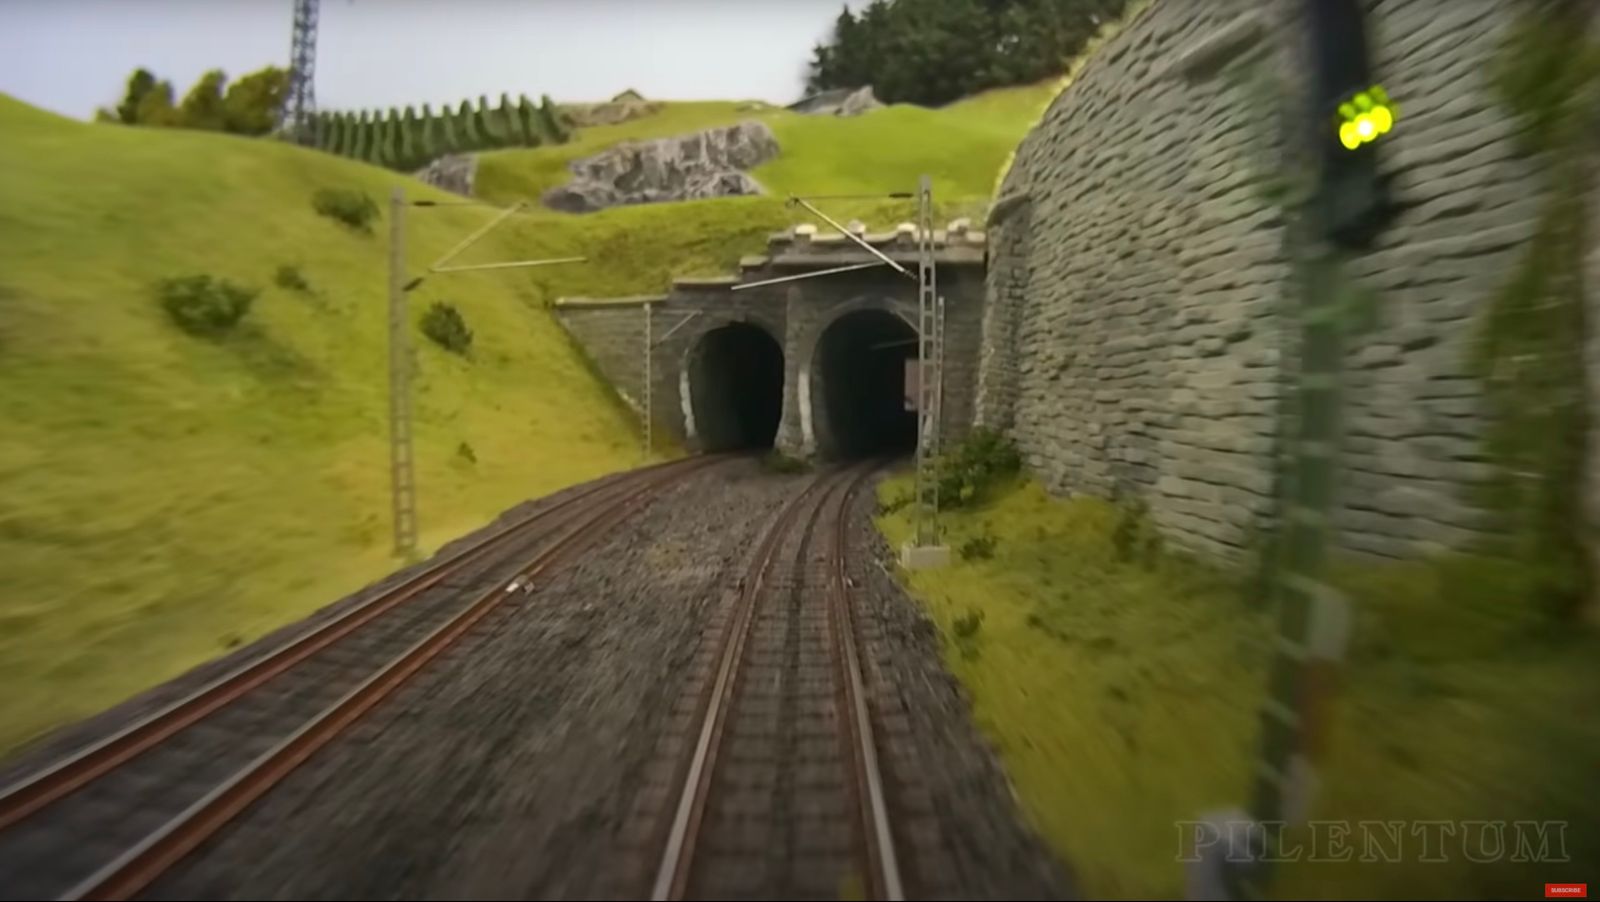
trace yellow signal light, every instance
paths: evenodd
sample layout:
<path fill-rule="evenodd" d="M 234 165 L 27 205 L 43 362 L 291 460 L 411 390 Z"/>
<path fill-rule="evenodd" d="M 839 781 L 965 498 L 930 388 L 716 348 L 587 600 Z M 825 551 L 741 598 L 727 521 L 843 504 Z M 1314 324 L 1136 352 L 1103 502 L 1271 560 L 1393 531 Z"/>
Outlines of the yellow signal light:
<path fill-rule="evenodd" d="M 1373 141 L 1391 130 L 1397 118 L 1397 111 L 1390 101 L 1386 91 L 1379 85 L 1359 93 L 1338 106 L 1338 135 L 1341 145 L 1350 150 L 1355 150 L 1363 144 Z"/>
<path fill-rule="evenodd" d="M 1393 125 L 1393 116 L 1390 110 L 1387 106 L 1378 106 L 1372 112 L 1370 116 L 1379 135 L 1385 134 L 1390 131 Z"/>

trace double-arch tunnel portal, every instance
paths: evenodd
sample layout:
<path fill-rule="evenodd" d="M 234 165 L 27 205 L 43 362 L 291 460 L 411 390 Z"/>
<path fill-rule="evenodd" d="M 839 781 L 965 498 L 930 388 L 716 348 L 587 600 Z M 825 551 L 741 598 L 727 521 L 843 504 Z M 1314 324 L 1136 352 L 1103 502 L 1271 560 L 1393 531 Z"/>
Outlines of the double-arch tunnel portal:
<path fill-rule="evenodd" d="M 841 315 L 821 332 L 810 361 L 804 363 L 815 408 L 812 412 L 824 457 L 847 458 L 910 451 L 915 445 L 916 416 L 908 400 L 908 364 L 916 358 L 916 335 L 911 326 L 893 312 L 868 308 Z M 764 328 L 746 323 L 732 323 L 706 331 L 691 352 L 687 370 L 693 422 L 700 446 L 707 451 L 772 448 L 783 413 L 785 366 L 783 348 Z"/>
<path fill-rule="evenodd" d="M 623 398 L 658 429 L 697 452 L 774 448 L 793 457 L 830 460 L 876 456 L 914 450 L 917 420 L 914 407 L 917 299 L 915 280 L 905 278 L 920 259 L 915 231 L 906 226 L 881 234 L 822 236 L 796 229 L 769 237 L 766 255 L 741 257 L 738 275 L 676 278 L 668 295 L 621 298 L 570 298 L 556 301 L 557 316 Z M 976 374 L 984 326 L 986 237 L 958 221 L 934 234 L 939 295 L 945 300 L 941 431 L 947 441 L 959 438 L 973 418 Z"/>

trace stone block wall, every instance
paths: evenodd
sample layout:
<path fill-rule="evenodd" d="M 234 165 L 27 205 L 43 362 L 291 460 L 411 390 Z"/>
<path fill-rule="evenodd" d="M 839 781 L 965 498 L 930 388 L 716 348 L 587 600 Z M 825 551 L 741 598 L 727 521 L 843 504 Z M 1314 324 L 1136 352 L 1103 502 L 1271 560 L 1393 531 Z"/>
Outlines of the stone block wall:
<path fill-rule="evenodd" d="M 1021 144 L 990 219 L 987 300 L 977 418 L 1010 429 L 1030 466 L 1053 491 L 1143 497 L 1163 530 L 1193 548 L 1230 557 L 1273 520 L 1279 415 L 1293 371 L 1295 341 L 1286 309 L 1293 283 L 1285 218 L 1261 190 L 1261 176 L 1280 174 L 1286 146 L 1271 113 L 1249 86 L 1251 73 L 1293 88 L 1307 66 L 1292 4 L 1283 0 L 1157 0 L 1097 54 Z M 1477 445 L 1484 415 L 1467 361 L 1479 314 L 1531 237 L 1537 162 L 1517 156 L 1510 118 L 1486 83 L 1490 60 L 1517 7 L 1493 0 L 1373 0 L 1367 5 L 1376 74 L 1399 106 L 1400 120 L 1382 147 L 1403 211 L 1374 250 L 1353 260 L 1353 275 L 1380 294 L 1381 322 L 1349 344 L 1346 470 L 1337 517 L 1346 549 L 1390 556 L 1459 545 L 1484 525 L 1466 498 L 1469 487 L 1488 472 Z"/>

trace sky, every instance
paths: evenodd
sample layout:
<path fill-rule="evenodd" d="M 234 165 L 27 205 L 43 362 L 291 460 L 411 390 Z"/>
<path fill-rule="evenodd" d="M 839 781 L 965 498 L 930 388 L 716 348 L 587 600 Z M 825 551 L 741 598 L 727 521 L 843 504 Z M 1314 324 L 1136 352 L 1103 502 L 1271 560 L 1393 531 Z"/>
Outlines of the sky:
<path fill-rule="evenodd" d="M 829 32 L 842 0 L 321 0 L 315 85 L 317 103 L 323 110 L 456 103 L 465 98 L 548 94 L 561 101 L 604 100 L 629 87 L 652 99 L 758 99 L 785 104 L 799 98 L 810 49 Z M 220 68 L 235 77 L 271 64 L 288 65 L 293 0 L 0 0 L 0 91 L 68 116 L 91 118 L 95 107 L 115 105 L 130 72 L 141 65 L 172 81 L 179 98 L 206 69 Z"/>

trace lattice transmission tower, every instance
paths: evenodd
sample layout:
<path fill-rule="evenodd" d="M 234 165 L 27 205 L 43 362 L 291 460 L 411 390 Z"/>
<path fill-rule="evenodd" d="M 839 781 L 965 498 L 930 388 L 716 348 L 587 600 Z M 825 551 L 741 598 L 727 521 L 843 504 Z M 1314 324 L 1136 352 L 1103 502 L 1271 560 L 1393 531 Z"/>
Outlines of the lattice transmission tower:
<path fill-rule="evenodd" d="M 282 132 L 296 142 L 309 145 L 315 142 L 315 117 L 316 107 L 314 87 L 316 39 L 319 8 L 319 0 L 295 0 L 289 77 L 280 124 Z"/>

